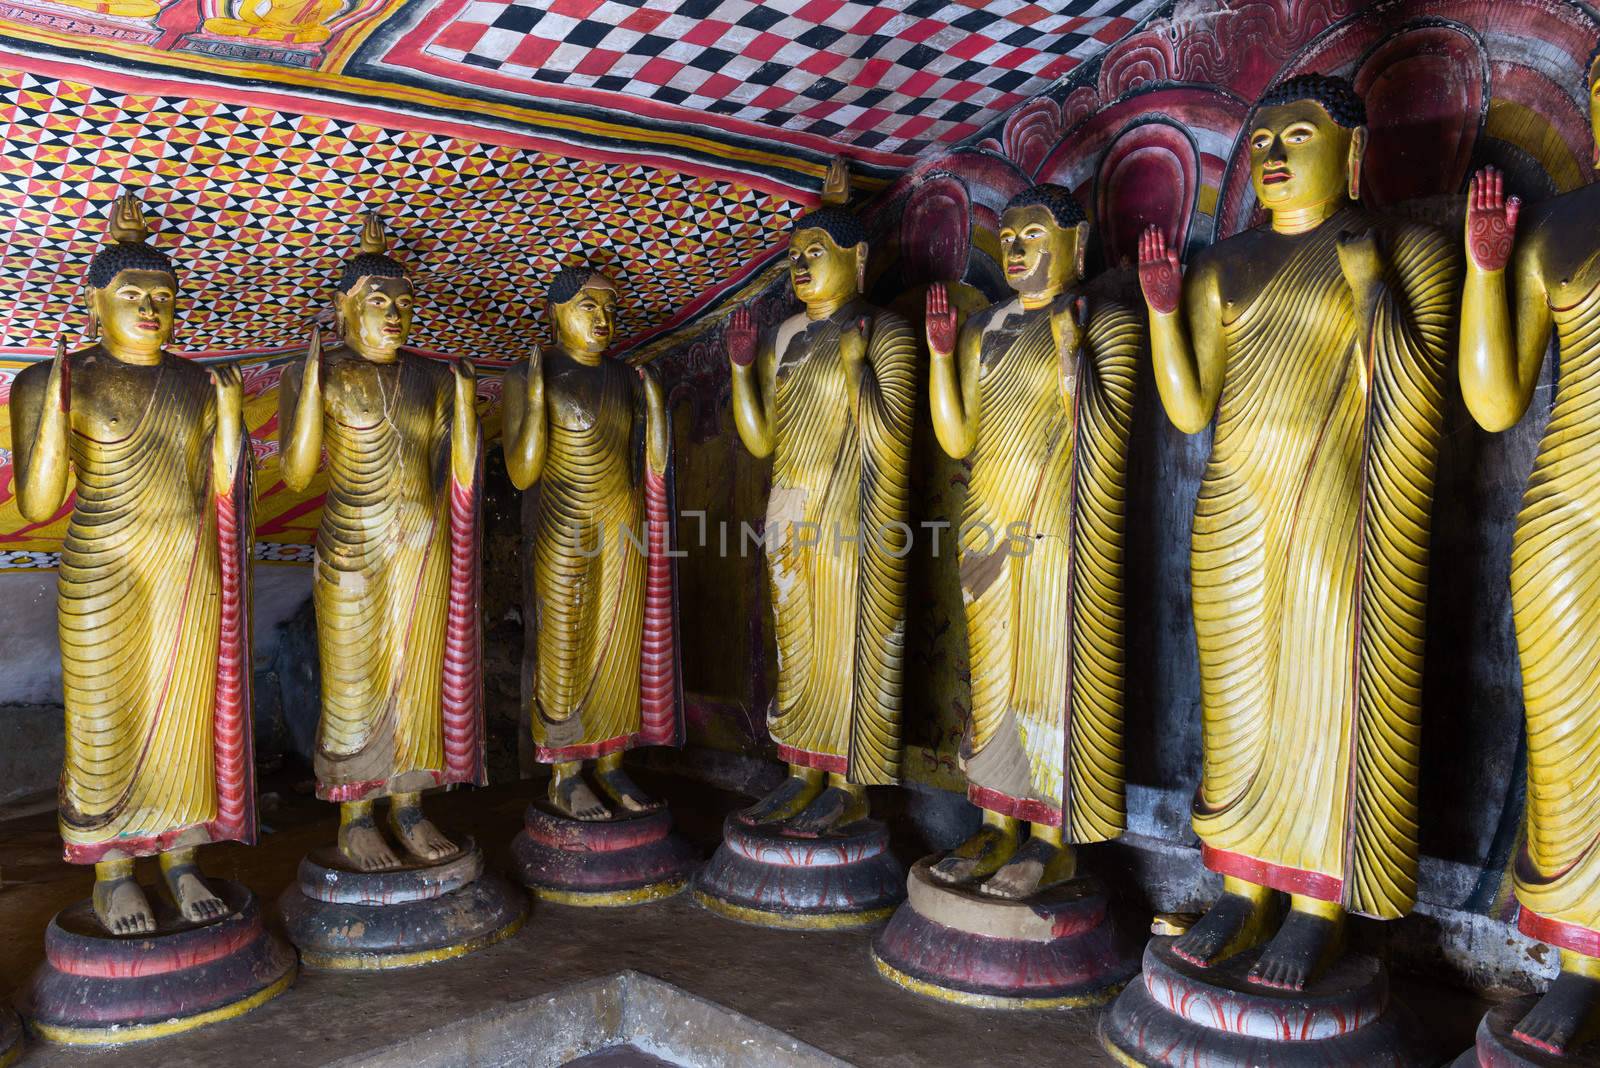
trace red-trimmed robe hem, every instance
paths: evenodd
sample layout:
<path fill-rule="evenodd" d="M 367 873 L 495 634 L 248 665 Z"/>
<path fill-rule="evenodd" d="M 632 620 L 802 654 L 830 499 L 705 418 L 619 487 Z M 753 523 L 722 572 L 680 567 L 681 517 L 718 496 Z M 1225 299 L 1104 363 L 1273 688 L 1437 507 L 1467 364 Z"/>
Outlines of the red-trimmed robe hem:
<path fill-rule="evenodd" d="M 1032 823 L 1058 827 L 1062 825 L 1062 813 L 1058 808 L 1037 799 L 1019 799 L 989 788 L 970 783 L 967 791 L 969 801 L 981 808 L 1001 815 L 1019 819 Z"/>
<path fill-rule="evenodd" d="M 849 762 L 845 756 L 812 752 L 785 745 L 779 743 L 778 748 L 779 757 L 787 764 L 843 775 L 848 774 Z"/>
<path fill-rule="evenodd" d="M 1542 942 L 1590 957 L 1600 957 L 1600 933 L 1592 929 L 1558 920 L 1538 914 L 1525 906 L 1521 906 L 1516 926 L 1523 934 Z"/>
<path fill-rule="evenodd" d="M 1218 873 L 1243 879 L 1256 885 L 1329 902 L 1341 903 L 1343 899 L 1343 880 L 1323 874 L 1278 865 L 1241 854 L 1218 849 L 1202 844 L 1202 859 L 1207 868 Z"/>

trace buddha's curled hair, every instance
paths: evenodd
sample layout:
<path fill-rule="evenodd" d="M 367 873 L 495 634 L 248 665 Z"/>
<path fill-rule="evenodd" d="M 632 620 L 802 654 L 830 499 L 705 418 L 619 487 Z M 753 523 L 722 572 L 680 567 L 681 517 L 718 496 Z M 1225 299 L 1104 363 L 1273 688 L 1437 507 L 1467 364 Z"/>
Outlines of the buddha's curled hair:
<path fill-rule="evenodd" d="M 551 306 L 558 306 L 564 304 L 576 297 L 591 281 L 598 278 L 610 283 L 609 277 L 599 270 L 583 260 L 562 268 L 554 277 L 546 293 L 546 299 Z"/>
<path fill-rule="evenodd" d="M 807 229 L 821 229 L 840 249 L 847 249 L 867 241 L 866 229 L 854 213 L 840 206 L 828 205 L 802 215 L 795 219 L 790 229 L 792 235 Z"/>
<path fill-rule="evenodd" d="M 169 257 L 157 249 L 141 241 L 107 243 L 92 259 L 88 271 L 88 285 L 95 289 L 102 289 L 111 283 L 119 273 L 129 270 L 141 270 L 161 272 L 172 276 L 176 285 L 177 277 L 175 268 Z"/>
<path fill-rule="evenodd" d="M 406 278 L 406 273 L 402 264 L 385 254 L 370 252 L 361 252 L 347 260 L 337 287 L 340 294 L 348 294 L 363 280 L 369 278 Z"/>
<path fill-rule="evenodd" d="M 1087 220 L 1086 213 L 1070 189 L 1054 183 L 1041 183 L 1016 194 L 1005 206 L 1005 211 L 1038 205 L 1047 209 L 1058 226 L 1065 229 Z"/>
<path fill-rule="evenodd" d="M 1341 77 L 1318 74 L 1304 74 L 1287 79 L 1269 88 L 1258 103 L 1257 108 L 1283 105 L 1305 100 L 1313 101 L 1323 108 L 1336 124 L 1347 129 L 1353 129 L 1367 124 L 1367 114 L 1364 102 L 1350 81 Z"/>

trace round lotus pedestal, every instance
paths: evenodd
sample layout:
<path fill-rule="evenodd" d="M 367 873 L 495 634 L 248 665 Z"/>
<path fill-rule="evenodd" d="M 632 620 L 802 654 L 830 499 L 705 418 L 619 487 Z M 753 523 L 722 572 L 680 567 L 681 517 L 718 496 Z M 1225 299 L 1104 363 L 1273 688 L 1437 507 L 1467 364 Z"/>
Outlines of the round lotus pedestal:
<path fill-rule="evenodd" d="M 1262 951 L 1250 950 L 1211 968 L 1198 968 L 1176 957 L 1170 950 L 1171 938 L 1153 938 L 1145 949 L 1141 979 L 1131 982 L 1100 1020 L 1100 1040 L 1113 1056 L 1128 1065 L 1233 1068 L 1418 1068 L 1439 1063 L 1439 1053 L 1430 1047 L 1408 1011 L 1390 1000 L 1386 969 L 1374 958 L 1348 953 L 1303 992 L 1278 991 L 1247 982 L 1246 975 Z"/>
<path fill-rule="evenodd" d="M 754 826 L 733 815 L 724 822 L 724 841 L 696 878 L 695 897 L 699 904 L 724 916 L 755 925 L 796 929 L 838 929 L 866 927 L 888 919 L 905 895 L 903 869 L 888 851 L 888 832 L 883 824 L 870 818 L 822 837 L 801 837 L 787 833 L 780 827 Z"/>
<path fill-rule="evenodd" d="M 248 889 L 231 881 L 209 880 L 209 885 L 233 910 L 226 918 L 203 925 L 189 923 L 156 894 L 149 894 L 159 927 L 155 935 L 113 936 L 104 931 L 86 900 L 57 913 L 47 929 L 45 939 L 46 960 L 35 973 L 21 1003 L 29 1028 L 46 1041 L 83 1045 L 109 1045 L 167 1036 L 240 1016 L 283 992 L 294 979 L 297 964 L 292 949 L 265 929 L 258 901 Z"/>
<path fill-rule="evenodd" d="M 691 844 L 673 832 L 670 811 L 664 807 L 642 814 L 588 822 L 570 818 L 542 800 L 527 807 L 524 830 L 513 840 L 512 849 L 517 876 L 538 898 L 561 904 L 589 907 L 622 907 L 660 899 L 682 892 L 700 859 Z"/>
<path fill-rule="evenodd" d="M 278 899 L 286 928 L 308 968 L 368 971 L 418 966 L 456 957 L 493 945 L 518 931 L 526 918 L 526 897 L 505 879 L 484 872 L 483 855 L 469 838 L 456 856 L 431 865 L 417 864 L 383 871 L 359 872 L 344 869 L 342 855 L 332 846 L 315 851 L 301 861 L 297 880 Z"/>
<path fill-rule="evenodd" d="M 1479 1023 L 1474 1048 L 1462 1054 L 1453 1064 L 1453 1068 L 1600 1068 L 1600 1040 L 1591 1041 L 1569 1052 L 1560 1054 L 1541 1050 L 1516 1038 L 1512 1031 L 1538 1000 L 1538 996 L 1526 996 L 1507 1001 L 1490 1010 Z"/>
<path fill-rule="evenodd" d="M 894 983 L 916 993 L 946 1001 L 982 1008 L 1039 1009 L 1096 1005 L 1111 999 L 1139 969 L 1136 954 L 1118 933 L 1099 880 L 1084 876 L 1022 900 L 999 899 L 967 888 L 942 884 L 930 875 L 933 857 L 916 862 L 907 881 L 908 898 L 876 939 L 871 953 L 879 972 Z"/>

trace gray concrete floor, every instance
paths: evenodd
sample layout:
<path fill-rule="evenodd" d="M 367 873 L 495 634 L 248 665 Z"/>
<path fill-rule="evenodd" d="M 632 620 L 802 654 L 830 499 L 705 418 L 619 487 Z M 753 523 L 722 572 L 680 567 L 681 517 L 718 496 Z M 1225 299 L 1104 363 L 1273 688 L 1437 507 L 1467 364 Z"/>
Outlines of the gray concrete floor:
<path fill-rule="evenodd" d="M 182 1036 L 98 1053 L 35 1046 L 23 1063 L 36 1066 L 105 1065 L 132 1068 L 249 1064 L 303 1068 L 383 1048 L 438 1026 L 585 980 L 633 968 L 739 1012 L 864 1068 L 973 1065 L 1112 1065 L 1096 1044 L 1094 1010 L 1020 1014 L 966 1009 L 919 998 L 879 979 L 868 957 L 868 933 L 799 933 L 742 926 L 706 913 L 684 897 L 621 911 L 536 905 L 524 930 L 504 943 L 464 958 L 419 969 L 376 974 L 304 973 L 291 990 L 246 1017 Z M 43 958 L 42 933 L 51 914 L 89 892 L 91 872 L 61 863 L 52 813 L 0 823 L 0 973 L 16 987 Z M 268 807 L 263 821 L 273 830 L 258 847 L 216 846 L 201 854 L 208 873 L 244 882 L 270 903 L 287 884 L 306 849 L 331 841 L 336 822 L 333 806 L 297 798 Z M 428 804 L 445 832 L 471 832 L 500 870 L 534 784 L 517 784 L 441 796 Z M 1485 1004 L 1468 995 L 1399 976 L 1394 986 L 1449 1049 L 1466 1049 Z M 710 852 L 723 817 L 740 799 L 698 787 L 665 785 L 682 829 Z"/>

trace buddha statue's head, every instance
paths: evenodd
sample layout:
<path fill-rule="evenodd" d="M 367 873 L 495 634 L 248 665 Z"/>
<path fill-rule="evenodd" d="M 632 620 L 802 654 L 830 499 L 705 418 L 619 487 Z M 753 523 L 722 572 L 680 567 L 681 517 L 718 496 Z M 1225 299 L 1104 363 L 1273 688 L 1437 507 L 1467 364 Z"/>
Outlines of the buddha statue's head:
<path fill-rule="evenodd" d="M 347 345 L 369 359 L 391 360 L 409 337 L 414 313 L 414 292 L 402 264 L 387 255 L 387 241 L 380 218 L 374 213 L 368 213 L 364 222 L 359 252 L 347 261 L 338 283 L 335 311 L 339 332 Z"/>
<path fill-rule="evenodd" d="M 1257 105 L 1248 130 L 1252 181 L 1259 203 L 1275 213 L 1327 211 L 1358 196 L 1361 161 L 1366 142 L 1366 109 L 1351 83 L 1342 78 L 1313 74 L 1293 77 L 1269 89 Z"/>
<path fill-rule="evenodd" d="M 103 347 L 115 357 L 143 363 L 158 358 L 163 347 L 171 340 L 179 288 L 175 269 L 168 256 L 146 243 L 149 232 L 139 200 L 130 194 L 119 197 L 111 212 L 110 242 L 92 258 L 87 277 L 87 307 L 93 332 L 98 331 Z"/>
<path fill-rule="evenodd" d="M 619 293 L 617 285 L 602 272 L 585 263 L 566 266 L 554 278 L 546 295 L 546 307 L 558 346 L 570 356 L 599 358 L 611 344 L 615 336 Z"/>
<path fill-rule="evenodd" d="M 827 205 L 800 217 L 792 224 L 788 258 L 791 282 L 796 296 L 807 305 L 831 309 L 860 295 L 864 287 L 868 250 L 865 228 L 853 213 L 837 205 Z"/>
<path fill-rule="evenodd" d="M 1001 215 L 999 237 L 1006 280 L 1013 290 L 1026 297 L 1051 297 L 1083 277 L 1089 226 L 1083 210 L 1069 189 L 1056 184 L 1040 184 L 1018 194 L 1009 201 Z"/>

